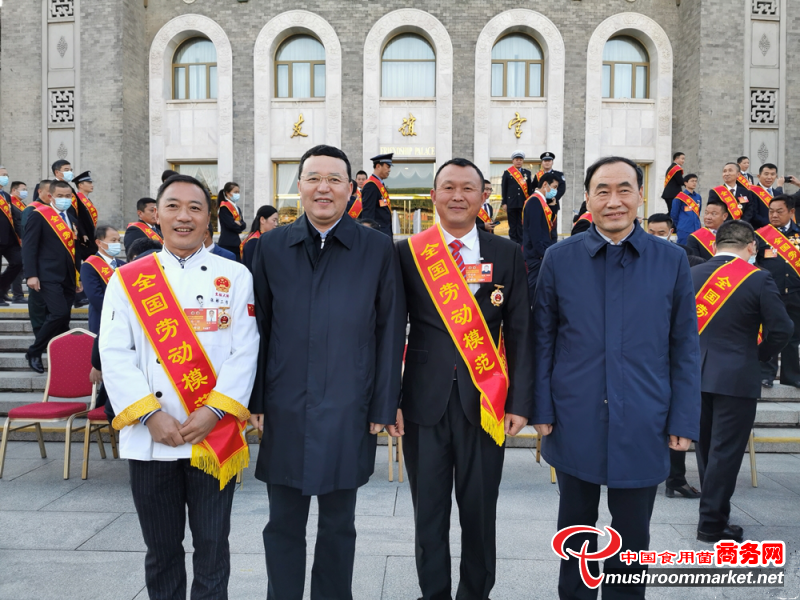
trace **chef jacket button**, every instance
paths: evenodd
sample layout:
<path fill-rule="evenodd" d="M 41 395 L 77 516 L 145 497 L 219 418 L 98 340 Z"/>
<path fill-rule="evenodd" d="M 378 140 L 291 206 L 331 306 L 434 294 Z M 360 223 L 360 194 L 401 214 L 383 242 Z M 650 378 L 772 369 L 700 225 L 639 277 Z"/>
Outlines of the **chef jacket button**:
<path fill-rule="evenodd" d="M 606 399 L 604 399 L 604 403 L 607 404 L 608 404 L 608 400 Z"/>
<path fill-rule="evenodd" d="M 207 269 L 207 268 L 204 264 L 202 267 L 201 265 L 201 270 L 204 271 L 208 270 Z"/>
<path fill-rule="evenodd" d="M 159 391 L 156 391 L 158 392 L 155 392 L 155 396 L 158 398 L 161 398 L 163 394 Z"/>
<path fill-rule="evenodd" d="M 156 364 L 161 364 L 160 358 L 159 360 L 158 357 L 156 361 L 158 363 Z"/>

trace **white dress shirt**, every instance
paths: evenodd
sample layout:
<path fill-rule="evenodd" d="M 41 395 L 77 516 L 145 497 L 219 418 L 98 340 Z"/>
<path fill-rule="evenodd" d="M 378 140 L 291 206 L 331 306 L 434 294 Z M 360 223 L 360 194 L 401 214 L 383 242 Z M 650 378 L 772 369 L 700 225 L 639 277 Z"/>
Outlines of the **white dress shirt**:
<path fill-rule="evenodd" d="M 460 238 L 456 238 L 449 233 L 443 226 L 442 229 L 445 241 L 448 245 L 456 239 L 462 242 L 463 246 L 460 250 L 460 254 L 465 264 L 478 264 L 482 262 L 480 251 L 480 244 L 477 226 L 474 225 L 470 232 Z M 473 295 L 479 290 L 480 284 L 473 283 L 468 285 Z M 448 250 L 452 253 L 452 249 L 448 246 Z"/>

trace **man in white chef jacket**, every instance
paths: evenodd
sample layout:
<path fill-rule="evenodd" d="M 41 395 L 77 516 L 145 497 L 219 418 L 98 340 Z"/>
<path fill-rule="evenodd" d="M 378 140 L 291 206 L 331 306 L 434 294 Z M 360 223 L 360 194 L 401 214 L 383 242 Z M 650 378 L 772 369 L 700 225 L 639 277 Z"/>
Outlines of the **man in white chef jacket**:
<path fill-rule="evenodd" d="M 157 203 L 164 240 L 164 250 L 121 267 L 110 280 L 105 296 L 100 341 L 104 383 L 117 416 L 112 425 L 120 431 L 120 456 L 129 460 L 132 493 L 147 549 L 144 571 L 150 599 L 186 598 L 186 575 L 183 543 L 187 505 L 194 547 L 191 598 L 226 598 L 230 570 L 229 535 L 235 473 L 247 465 L 248 453 L 243 434 L 255 373 L 258 345 L 251 274 L 244 266 L 209 253 L 202 242 L 209 223 L 210 199 L 207 191 L 193 177 L 174 175 L 159 188 Z"/>

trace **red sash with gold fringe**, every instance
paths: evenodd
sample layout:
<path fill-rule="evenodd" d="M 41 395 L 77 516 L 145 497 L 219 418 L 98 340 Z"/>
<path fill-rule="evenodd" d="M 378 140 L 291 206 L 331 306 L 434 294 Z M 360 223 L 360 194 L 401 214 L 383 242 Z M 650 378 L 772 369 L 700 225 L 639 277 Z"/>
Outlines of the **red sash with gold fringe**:
<path fill-rule="evenodd" d="M 772 199 L 772 197 L 766 189 L 760 186 L 751 186 L 749 190 L 757 195 L 767 208 L 769 208 L 770 202 Z"/>
<path fill-rule="evenodd" d="M 243 254 L 246 243 L 252 239 L 256 239 L 260 238 L 261 234 L 260 230 L 255 232 L 250 233 L 240 245 L 240 259 L 243 260 L 244 256 Z"/>
<path fill-rule="evenodd" d="M 715 236 L 708 228 L 701 228 L 691 234 L 703 247 L 711 256 L 714 256 L 716 252 L 715 243 Z"/>
<path fill-rule="evenodd" d="M 675 197 L 680 200 L 698 216 L 699 216 L 700 212 L 700 208 L 697 202 L 689 196 L 683 192 L 681 192 Z"/>
<path fill-rule="evenodd" d="M 362 199 L 362 195 L 361 190 L 357 189 L 356 192 L 356 198 L 352 206 L 348 212 L 348 214 L 351 218 L 356 219 L 360 216 L 363 208 Z"/>
<path fill-rule="evenodd" d="M 758 268 L 741 259 L 734 259 L 715 270 L 696 295 L 696 299 L 698 326 L 698 332 L 701 334 L 719 310 L 738 288 L 746 278 L 758 271 Z"/>
<path fill-rule="evenodd" d="M 515 180 L 520 186 L 526 198 L 528 197 L 528 190 L 527 183 L 525 179 L 521 173 L 516 167 L 512 166 L 507 170 L 512 176 Z"/>
<path fill-rule="evenodd" d="M 800 275 L 800 253 L 787 237 L 772 225 L 766 225 L 755 232 L 760 237 L 782 257 L 792 268 L 799 277 Z"/>
<path fill-rule="evenodd" d="M 223 207 L 227 208 L 233 216 L 235 221 L 241 221 L 241 216 L 236 206 L 230 201 L 225 200 L 220 203 L 220 208 Z"/>
<path fill-rule="evenodd" d="M 15 234 L 19 242 L 21 243 L 20 237 L 16 232 L 16 230 L 14 226 L 14 222 L 10 204 L 1 193 L 0 196 L 0 210 L 7 218 L 11 226 L 11 229 L 15 231 Z"/>
<path fill-rule="evenodd" d="M 713 188 L 713 190 L 722 201 L 726 204 L 728 211 L 733 219 L 741 219 L 743 212 L 737 198 L 735 198 L 728 188 L 724 185 Z"/>
<path fill-rule="evenodd" d="M 96 208 L 90 199 L 82 193 L 78 192 L 77 197 L 89 212 L 93 222 L 93 225 L 96 226 L 98 221 L 98 213 Z M 76 209 L 77 212 L 77 206 Z"/>
<path fill-rule="evenodd" d="M 140 229 L 148 238 L 159 243 L 163 245 L 163 238 L 154 230 L 150 226 L 140 221 L 138 222 L 133 222 L 128 224 L 128 228 L 133 227 Z"/>
<path fill-rule="evenodd" d="M 96 255 L 91 255 L 84 261 L 93 267 L 107 286 L 110 280 L 115 270 L 102 258 Z"/>
<path fill-rule="evenodd" d="M 368 178 L 367 183 L 371 182 L 376 185 L 381 194 L 381 198 L 379 202 L 379 207 L 388 207 L 391 211 L 390 197 L 386 189 L 384 184 L 374 175 L 372 175 Z"/>
<path fill-rule="evenodd" d="M 664 187 L 666 187 L 673 177 L 679 172 L 683 170 L 681 166 L 676 164 L 667 172 L 664 183 Z"/>

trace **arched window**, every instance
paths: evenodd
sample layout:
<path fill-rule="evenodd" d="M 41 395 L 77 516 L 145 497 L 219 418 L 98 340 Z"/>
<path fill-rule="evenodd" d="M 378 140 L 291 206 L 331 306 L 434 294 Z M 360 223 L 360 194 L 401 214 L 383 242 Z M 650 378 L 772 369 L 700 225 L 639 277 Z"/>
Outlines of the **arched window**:
<path fill-rule="evenodd" d="M 210 40 L 203 38 L 192 38 L 180 45 L 175 53 L 173 61 L 173 99 L 217 99 L 217 56 L 215 46 Z"/>
<path fill-rule="evenodd" d="M 521 34 L 514 34 L 503 37 L 495 44 L 492 50 L 492 97 L 541 97 L 543 88 L 543 54 L 538 44 L 529 36 Z"/>
<path fill-rule="evenodd" d="M 382 97 L 395 98 L 426 98 L 435 96 L 435 83 L 436 69 L 435 54 L 430 44 L 421 36 L 409 33 L 396 36 L 386 45 L 382 55 L 382 72 L 381 93 Z"/>
<path fill-rule="evenodd" d="M 300 35 L 291 37 L 282 43 L 276 54 L 276 98 L 296 98 L 325 97 L 325 49 L 321 42 L 315 38 L 307 35 Z"/>
<path fill-rule="evenodd" d="M 630 37 L 615 37 L 606 42 L 603 53 L 603 84 L 602 97 L 607 98 L 628 98 L 643 99 L 649 97 L 649 58 L 647 52 L 640 42 Z"/>

